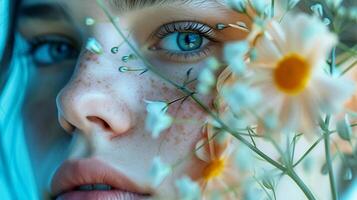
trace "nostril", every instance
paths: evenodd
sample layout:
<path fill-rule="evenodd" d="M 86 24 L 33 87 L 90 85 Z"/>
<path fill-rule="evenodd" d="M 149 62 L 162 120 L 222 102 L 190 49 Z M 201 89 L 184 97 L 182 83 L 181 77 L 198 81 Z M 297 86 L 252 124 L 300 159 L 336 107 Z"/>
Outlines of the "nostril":
<path fill-rule="evenodd" d="M 98 125 L 99 126 L 105 130 L 111 130 L 111 128 L 109 124 L 104 120 L 98 117 L 92 116 L 88 116 L 87 119 L 91 122 Z"/>

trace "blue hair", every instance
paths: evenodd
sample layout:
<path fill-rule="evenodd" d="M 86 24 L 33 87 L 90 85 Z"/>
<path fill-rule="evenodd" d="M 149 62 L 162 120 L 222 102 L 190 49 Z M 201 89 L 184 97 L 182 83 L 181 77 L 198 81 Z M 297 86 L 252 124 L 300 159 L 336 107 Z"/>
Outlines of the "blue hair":
<path fill-rule="evenodd" d="M 39 199 L 38 191 L 36 186 L 25 138 L 21 114 L 21 110 L 26 90 L 28 75 L 27 60 L 19 56 L 20 52 L 7 48 L 10 42 L 8 38 L 15 37 L 14 43 L 15 49 L 21 49 L 22 42 L 18 37 L 10 36 L 14 32 L 9 30 L 14 25 L 9 25 L 12 14 L 10 8 L 15 1 L 0 1 L 0 28 L 0 33 L 9 33 L 0 37 L 0 54 L 3 59 L 7 56 L 14 58 L 4 66 L 6 62 L 2 62 L 1 71 L 1 80 L 2 84 L 0 96 L 0 198 L 5 200 L 10 199 L 27 199 L 31 200 Z M 9 55 L 8 51 L 12 51 Z"/>

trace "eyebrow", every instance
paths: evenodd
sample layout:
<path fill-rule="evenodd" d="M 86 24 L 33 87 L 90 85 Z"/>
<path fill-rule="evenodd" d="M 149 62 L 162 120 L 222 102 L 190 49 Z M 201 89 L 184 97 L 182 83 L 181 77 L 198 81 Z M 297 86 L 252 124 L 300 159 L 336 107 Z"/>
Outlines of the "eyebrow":
<path fill-rule="evenodd" d="M 39 3 L 41 4 L 26 5 L 20 8 L 19 16 L 21 17 L 25 17 L 35 19 L 48 20 L 52 21 L 65 20 L 70 20 L 70 17 L 71 18 L 62 5 L 55 3 Z"/>

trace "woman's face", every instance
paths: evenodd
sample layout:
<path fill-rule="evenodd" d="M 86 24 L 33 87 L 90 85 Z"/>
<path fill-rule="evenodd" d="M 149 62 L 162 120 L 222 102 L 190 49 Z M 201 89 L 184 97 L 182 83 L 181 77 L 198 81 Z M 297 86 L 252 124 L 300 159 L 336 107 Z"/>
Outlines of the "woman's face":
<path fill-rule="evenodd" d="M 143 60 L 132 58 L 125 62 L 122 57 L 133 55 L 133 51 L 123 40 L 95 0 L 82 1 L 78 0 L 24 0 L 20 10 L 19 21 L 19 31 L 29 44 L 29 57 L 32 61 L 28 93 L 23 113 L 25 120 L 26 134 L 36 178 L 42 194 L 46 196 L 50 194 L 50 186 L 55 194 L 70 187 L 93 184 L 107 184 L 119 189 L 165 197 L 175 194 L 174 180 L 184 175 L 189 175 L 194 179 L 200 176 L 204 164 L 194 157 L 184 157 L 192 153 L 197 142 L 202 136 L 202 127 L 208 115 L 190 99 L 170 104 L 168 113 L 177 119 L 173 126 L 162 133 L 158 139 L 153 139 L 145 128 L 146 108 L 146 100 L 171 102 L 186 96 L 182 92 L 160 78 L 151 71 L 143 72 L 146 67 Z M 206 63 L 205 59 L 213 56 L 220 57 L 223 43 L 229 40 L 244 38 L 245 33 L 231 28 L 220 30 L 215 29 L 216 23 L 248 22 L 246 18 L 230 10 L 216 0 L 192 0 L 188 1 L 168 0 L 145 0 L 139 1 L 109 0 L 104 2 L 114 16 L 117 23 L 129 40 L 154 67 L 158 71 L 175 83 L 182 85 L 189 81 L 188 87 L 194 90 L 196 84 L 195 80 Z M 158 155 L 162 161 L 172 165 L 185 158 L 159 188 L 153 188 L 148 175 L 152 161 Z M 94 38 L 103 48 L 103 54 L 97 54 L 88 50 L 86 45 L 89 38 Z M 125 66 L 140 71 L 119 72 L 119 66 Z M 198 97 L 209 106 L 213 97 L 199 96 Z M 73 192 L 62 197 L 86 197 Z M 94 19 L 94 24 L 90 25 L 86 24 L 90 19 Z M 82 194 L 105 194 L 96 192 Z M 116 52 L 112 52 L 113 47 L 118 47 Z M 128 181 L 137 186 L 131 187 Z M 121 195 L 130 193 L 120 192 Z"/>

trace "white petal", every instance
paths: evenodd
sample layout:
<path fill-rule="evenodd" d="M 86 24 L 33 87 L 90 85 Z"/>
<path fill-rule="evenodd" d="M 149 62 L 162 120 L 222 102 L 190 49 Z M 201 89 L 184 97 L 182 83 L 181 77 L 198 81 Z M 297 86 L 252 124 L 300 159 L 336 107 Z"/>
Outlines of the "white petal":
<path fill-rule="evenodd" d="M 272 21 L 269 25 L 268 31 L 274 40 L 277 47 L 281 52 L 286 52 L 286 34 L 281 25 L 276 21 Z"/>
<path fill-rule="evenodd" d="M 257 54 L 256 62 L 260 63 L 264 63 L 268 62 L 269 63 L 278 61 L 281 57 L 282 56 L 281 53 L 277 47 L 274 43 L 271 37 L 271 35 L 267 35 L 270 33 L 265 33 L 267 34 L 260 38 L 259 38 L 255 48 L 256 48 Z"/>
<path fill-rule="evenodd" d="M 207 140 L 203 139 L 202 139 L 198 141 L 195 147 L 195 149 L 199 149 L 195 152 L 196 157 L 203 161 L 207 162 L 208 163 L 209 163 L 211 159 L 210 158 L 208 147 Z"/>
<path fill-rule="evenodd" d="M 320 114 L 318 109 L 318 105 L 316 99 L 313 94 L 314 93 L 309 90 L 307 90 L 299 97 L 299 101 L 302 106 L 301 109 L 301 113 L 300 117 L 301 121 L 300 120 L 299 131 L 300 131 L 306 134 L 310 137 L 312 134 L 317 132 L 317 121 Z"/>
<path fill-rule="evenodd" d="M 285 33 L 288 38 L 286 39 L 285 48 L 286 51 L 288 51 L 283 53 L 294 52 L 297 48 L 298 50 L 298 42 L 300 42 L 296 39 L 298 39 L 295 34 L 296 30 L 296 24 L 294 24 L 294 20 L 292 16 L 290 15 L 286 15 L 281 22 L 281 26 Z"/>
<path fill-rule="evenodd" d="M 355 87 L 353 82 L 345 79 L 343 78 L 333 78 L 326 75 L 327 76 L 318 76 L 314 79 L 312 84 L 315 86 L 314 91 L 318 93 L 319 102 L 320 108 L 327 112 L 332 113 L 336 112 L 341 109 L 343 105 L 348 99 L 352 97 Z"/>
<path fill-rule="evenodd" d="M 282 130 L 288 132 L 292 132 L 296 131 L 297 128 L 300 120 L 299 118 L 300 114 L 300 106 L 293 97 L 285 97 L 284 101 L 283 102 L 282 109 L 279 116 L 281 124 Z"/>

